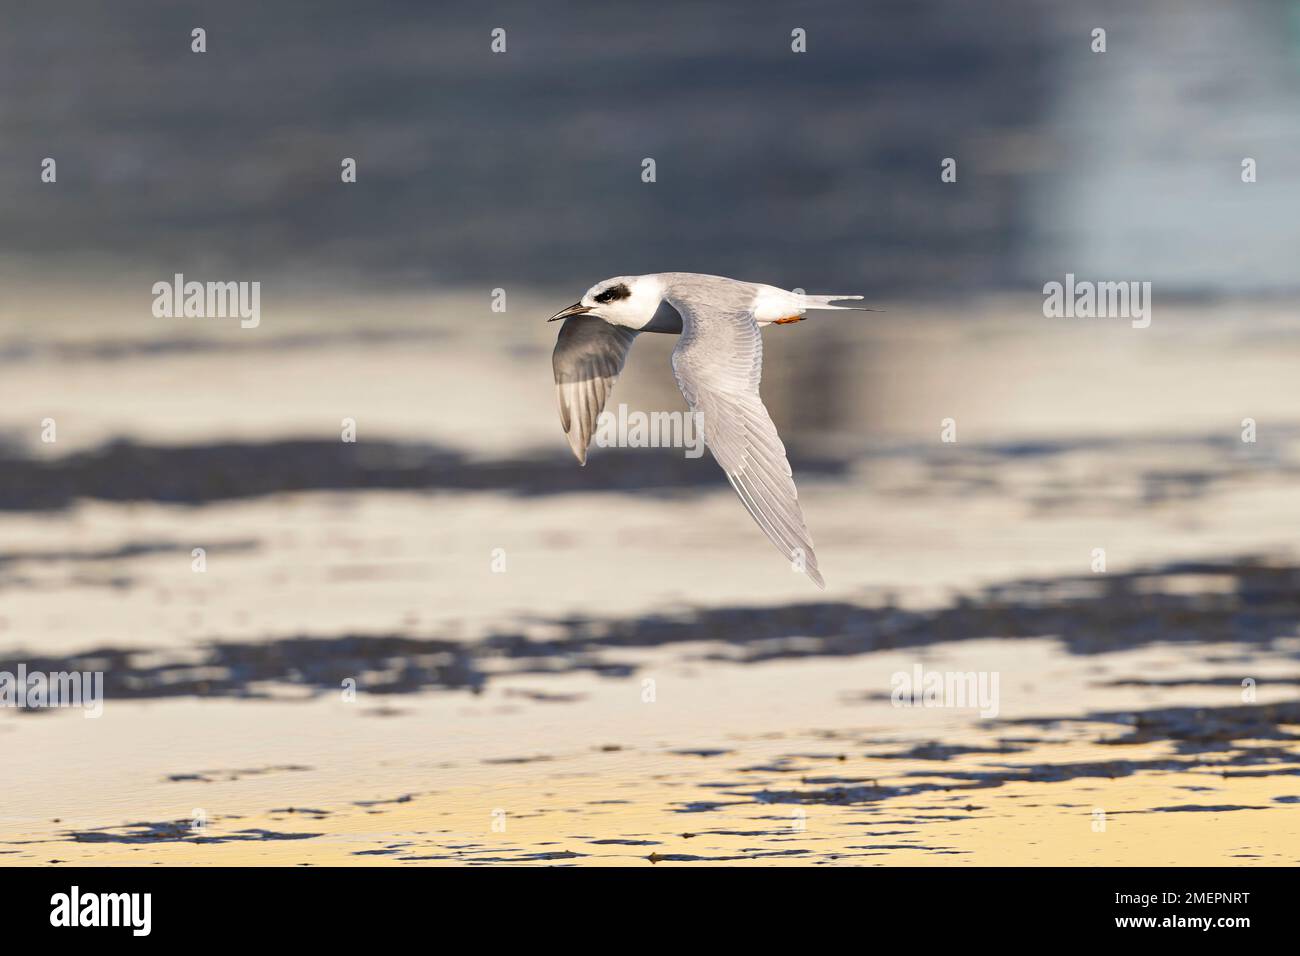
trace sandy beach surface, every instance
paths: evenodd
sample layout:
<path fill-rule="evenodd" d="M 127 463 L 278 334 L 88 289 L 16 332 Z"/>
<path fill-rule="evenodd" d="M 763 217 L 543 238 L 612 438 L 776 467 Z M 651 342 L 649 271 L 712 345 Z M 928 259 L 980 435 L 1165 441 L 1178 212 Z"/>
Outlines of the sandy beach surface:
<path fill-rule="evenodd" d="M 572 290 L 513 295 L 503 315 L 482 296 L 281 297 L 252 331 L 229 321 L 142 317 L 137 283 L 84 300 L 67 295 L 36 309 L 19 293 L 0 310 L 0 669 L 103 672 L 103 716 L 0 708 L 0 863 L 371 865 L 1025 864 L 1292 865 L 1300 861 L 1300 386 L 1295 316 L 1271 300 L 1162 303 L 1146 330 L 1115 319 L 1044 319 L 1041 297 L 987 297 L 958 305 L 884 301 L 880 315 L 830 315 L 765 333 L 764 396 L 785 436 L 828 589 L 820 593 L 764 541 L 709 458 L 690 461 L 677 449 L 597 449 L 580 469 L 563 444 L 550 379 L 551 315 Z M 968 706 L 894 706 L 894 676 L 916 670 L 997 675 L 996 714 Z M 613 400 L 643 410 L 681 410 L 668 365 L 671 338 L 642 336 Z M 342 419 L 356 420 L 357 443 L 340 441 Z M 45 418 L 56 421 L 57 441 L 40 441 Z M 940 441 L 949 417 L 958 441 Z"/>

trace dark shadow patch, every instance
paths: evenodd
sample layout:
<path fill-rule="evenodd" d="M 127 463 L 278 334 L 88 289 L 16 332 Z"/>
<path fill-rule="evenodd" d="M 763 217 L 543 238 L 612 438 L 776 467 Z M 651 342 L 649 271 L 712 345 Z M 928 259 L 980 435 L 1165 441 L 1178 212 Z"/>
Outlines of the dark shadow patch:
<path fill-rule="evenodd" d="M 720 489 L 716 469 L 686 459 L 675 449 L 642 449 L 630 454 L 594 456 L 585 468 L 576 467 L 570 456 L 558 454 L 508 460 L 484 460 L 441 446 L 380 440 L 348 443 L 337 440 L 298 439 L 260 443 L 223 443 L 184 446 L 146 445 L 125 439 L 53 459 L 33 459 L 4 452 L 0 458 L 0 511 L 62 510 L 80 498 L 115 502 L 146 501 L 194 505 L 289 492 L 386 490 L 403 491 L 494 491 L 525 496 L 606 491 L 633 493 Z M 840 475 L 848 469 L 845 462 L 821 458 L 798 458 L 802 474 Z"/>
<path fill-rule="evenodd" d="M 1093 686 L 1121 688 L 1172 688 L 1195 687 L 1242 687 L 1243 680 L 1239 675 L 1195 678 L 1141 679 L 1120 679 L 1095 683 Z M 1300 677 L 1269 677 L 1261 682 L 1273 686 L 1300 686 Z"/>
<path fill-rule="evenodd" d="M 704 758 L 720 756 L 732 753 L 732 751 L 724 749 L 717 749 L 702 748 L 698 749 L 678 749 L 669 751 L 671 754 L 685 756 L 694 756 Z"/>
<path fill-rule="evenodd" d="M 94 843 L 146 844 L 183 842 L 188 843 L 211 843 L 256 842 L 312 839 L 323 835 L 319 833 L 288 833 L 255 828 L 214 836 L 193 828 L 188 820 L 166 822 L 138 822 L 118 827 L 100 828 L 84 831 L 66 831 L 64 835 L 77 842 Z"/>
<path fill-rule="evenodd" d="M 1266 805 L 1262 806 L 1250 805 L 1176 805 L 1170 806 L 1153 807 L 1150 812 L 1229 812 L 1243 810 L 1259 810 L 1276 809 Z"/>
<path fill-rule="evenodd" d="M 354 806 L 370 808 L 381 806 L 395 805 L 409 803 L 414 799 L 415 794 L 404 794 L 394 798 L 360 801 L 353 801 Z"/>
<path fill-rule="evenodd" d="M 1108 723 L 1127 728 L 1122 735 L 1100 740 L 1104 744 L 1121 746 L 1167 740 L 1174 741 L 1180 753 L 1214 752 L 1231 749 L 1234 742 L 1242 740 L 1264 740 L 1295 741 L 1300 736 L 1286 727 L 1300 725 L 1300 701 L 1287 701 L 1273 704 L 1255 704 L 1218 707 L 1174 707 L 1145 711 L 1092 712 L 1081 717 L 1031 718 L 1016 720 L 1009 723 L 1049 726 L 1068 723 Z M 1274 747 L 1244 750 L 1242 755 L 1251 756 L 1257 762 L 1276 762 L 1295 758 L 1287 749 Z"/>
<path fill-rule="evenodd" d="M 755 850 L 732 855 L 706 856 L 702 855 L 674 853 L 666 854 L 653 853 L 645 858 L 650 862 L 656 864 L 660 862 L 726 862 L 750 860 L 775 857 L 808 855 L 811 851 L 807 849 L 790 849 L 786 850 Z"/>
<path fill-rule="evenodd" d="M 541 691 L 517 689 L 506 689 L 504 696 L 511 698 L 520 698 L 535 702 L 546 703 L 574 703 L 586 699 L 587 695 L 580 693 L 550 693 Z"/>
<path fill-rule="evenodd" d="M 978 754 L 1003 754 L 1021 752 L 1028 749 L 1026 745 L 1005 743 L 995 747 L 981 747 L 945 745 L 935 741 L 919 744 L 904 751 L 888 753 L 873 753 L 866 755 L 873 759 L 896 759 L 938 761 L 948 761 L 955 757 Z"/>
<path fill-rule="evenodd" d="M 164 778 L 165 782 L 203 782 L 207 783 L 221 781 L 227 782 L 240 780 L 246 777 L 258 776 L 275 773 L 311 771 L 312 767 L 301 765 L 289 764 L 254 768 L 222 770 L 212 770 L 171 774 Z"/>
<path fill-rule="evenodd" d="M 904 610 L 888 600 L 874 604 L 830 602 L 711 608 L 625 618 L 564 617 L 543 622 L 559 636 L 540 640 L 520 630 L 504 630 L 474 642 L 396 634 L 296 637 L 262 641 L 213 641 L 184 650 L 101 648 L 61 658 L 11 652 L 0 668 L 14 673 L 21 661 L 31 672 L 104 671 L 104 693 L 109 700 L 194 696 L 268 698 L 280 687 L 320 694 L 338 691 L 347 678 L 368 694 L 401 694 L 436 688 L 482 691 L 490 674 L 631 676 L 639 666 L 616 658 L 620 650 L 711 643 L 706 659 L 745 663 L 792 659 L 851 657 L 881 651 L 976 639 L 1055 638 L 1076 655 L 1100 654 L 1161 643 L 1190 645 L 1227 642 L 1267 647 L 1300 631 L 1300 567 L 1242 559 L 1234 561 L 1177 563 L 1135 572 L 1015 582 L 986 589 L 933 610 Z M 1130 731 L 1113 744 L 1175 738 L 1187 750 L 1251 736 L 1280 740 L 1295 739 L 1279 725 L 1296 723 L 1297 703 L 1212 709 L 1175 708 L 1141 714 L 1091 714 L 1087 719 L 1128 725 Z M 880 755 L 945 760 L 963 751 L 925 743 L 908 754 Z M 1185 586 L 1198 577 L 1215 579 L 1204 591 Z M 1016 741 L 1002 739 L 994 752 L 1013 752 Z M 541 699 L 556 703 L 568 695 L 542 694 Z"/>

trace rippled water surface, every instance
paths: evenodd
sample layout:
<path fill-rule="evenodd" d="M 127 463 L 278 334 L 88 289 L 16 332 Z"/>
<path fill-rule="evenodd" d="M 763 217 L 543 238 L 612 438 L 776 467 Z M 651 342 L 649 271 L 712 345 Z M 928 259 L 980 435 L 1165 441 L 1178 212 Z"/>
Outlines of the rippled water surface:
<path fill-rule="evenodd" d="M 0 406 L 0 669 L 104 671 L 104 716 L 0 710 L 0 858 L 10 862 L 579 865 L 1080 863 L 1293 864 L 1300 861 L 1300 660 L 1297 353 L 1287 318 L 1266 302 L 1168 309 L 1143 331 L 1106 320 L 1045 321 L 1037 299 L 983 299 L 968 317 L 891 301 L 882 315 L 831 317 L 767 331 L 765 394 L 788 445 L 829 588 L 824 594 L 789 569 L 755 529 L 711 462 L 668 449 L 598 449 L 584 470 L 569 458 L 553 408 L 545 295 L 498 315 L 461 302 L 415 297 L 300 304 L 255 336 L 197 321 L 162 339 L 130 318 L 73 324 L 11 323 L 0 346 L 7 402 Z M 998 675 L 997 708 L 893 706 L 894 676 L 915 670 Z M 615 398 L 641 409 L 681 408 L 666 365 L 671 341 L 639 341 Z M 30 408 L 59 422 L 53 446 L 35 441 Z M 357 420 L 358 443 L 338 441 L 342 418 Z M 1241 442 L 1241 418 L 1257 420 L 1258 441 Z M 192 548 L 206 548 L 207 571 L 192 572 Z M 959 441 L 938 440 L 950 416 Z"/>

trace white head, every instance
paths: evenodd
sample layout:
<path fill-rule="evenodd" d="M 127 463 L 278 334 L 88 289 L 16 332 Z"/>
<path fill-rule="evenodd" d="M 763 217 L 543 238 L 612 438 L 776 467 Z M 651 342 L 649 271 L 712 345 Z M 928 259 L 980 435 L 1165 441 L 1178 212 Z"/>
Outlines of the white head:
<path fill-rule="evenodd" d="M 613 277 L 596 284 L 577 303 L 562 310 L 548 321 L 553 321 L 574 315 L 589 314 L 610 324 L 643 330 L 651 321 L 662 303 L 663 288 L 655 275 Z"/>

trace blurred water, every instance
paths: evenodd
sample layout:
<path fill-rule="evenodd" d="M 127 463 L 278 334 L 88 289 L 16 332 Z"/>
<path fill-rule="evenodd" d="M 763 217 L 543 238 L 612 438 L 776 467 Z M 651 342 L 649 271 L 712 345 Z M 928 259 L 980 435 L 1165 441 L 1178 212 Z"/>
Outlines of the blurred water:
<path fill-rule="evenodd" d="M 477 285 L 561 280 L 583 286 L 604 275 L 669 270 L 721 272 L 783 284 L 953 294 L 973 288 L 1039 285 L 1068 268 L 1147 277 L 1198 290 L 1222 284 L 1253 290 L 1293 284 L 1300 182 L 1295 0 L 1256 0 L 1227 9 L 1213 2 L 1053 4 L 1029 0 L 785 4 L 774 1 L 617 5 L 590 0 L 543 9 L 528 3 L 195 2 L 181 7 L 74 0 L 56 6 L 10 5 L 0 16 L 0 111 L 0 191 L 7 218 L 0 253 L 19 265 L 73 284 L 105 271 L 229 273 L 271 280 Z M 1260 160 L 1260 183 L 1245 188 L 1237 178 L 1243 154 Z M 338 169 L 343 156 L 358 159 L 359 183 L 342 186 Z M 43 156 L 59 160 L 57 186 L 36 181 Z M 1090 53 L 1090 29 L 1109 28 L 1109 52 Z M 939 182 L 940 159 L 959 159 L 958 183 Z M 208 53 L 190 53 L 189 30 L 208 29 Z M 489 30 L 507 28 L 507 54 L 489 52 Z M 793 27 L 807 30 L 808 53 L 790 52 Z M 658 182 L 640 182 L 642 158 L 657 160 Z"/>
<path fill-rule="evenodd" d="M 1300 5 L 1296 0 L 1257 0 L 1226 5 L 1207 0 L 1168 2 L 1063 5 L 1061 24 L 1075 49 L 1060 58 L 1043 132 L 1050 147 L 1031 155 L 1029 225 L 1023 234 L 1025 278 L 1076 274 L 1152 281 L 1159 293 L 1300 292 Z M 1108 27 L 1108 50 L 1103 56 L 1088 53 L 1078 40 L 1096 26 Z M 1257 182 L 1242 182 L 1243 159 L 1256 161 Z"/>
<path fill-rule="evenodd" d="M 591 0 L 543 9 L 528 3 L 196 3 L 181 7 L 75 0 L 52 9 L 37 4 L 7 8 L 0 33 L 0 79 L 5 87 L 0 162 L 7 225 L 0 252 L 67 282 L 125 267 L 151 274 L 210 272 L 457 285 L 563 279 L 587 284 L 601 275 L 673 269 L 729 273 L 793 285 L 839 281 L 855 288 L 956 288 L 1003 283 L 1015 274 L 1013 234 L 1025 218 L 1018 168 L 1006 166 L 1004 143 L 1045 127 L 1053 66 L 1050 8 L 1030 0 L 807 4 L 794 11 L 779 2 L 616 5 Z M 940 187 L 939 160 L 951 155 L 965 160 L 960 187 Z M 58 186 L 41 188 L 36 173 L 45 155 L 59 161 Z M 345 187 L 338 180 L 341 157 L 358 159 L 359 183 Z M 809 53 L 792 54 L 789 34 L 796 25 L 809 31 Z M 207 28 L 209 53 L 189 52 L 189 30 Z M 489 30 L 507 28 L 508 53 L 489 53 Z M 658 182 L 640 182 L 642 158 L 657 159 Z"/>
<path fill-rule="evenodd" d="M 208 4 L 74 3 L 1 12 L 0 274 L 0 659 L 109 670 L 111 721 L 0 715 L 10 773 L 0 851 L 19 859 L 248 861 L 460 860 L 461 851 L 510 861 L 661 858 L 1022 862 L 1295 862 L 1294 747 L 1300 386 L 1292 302 L 1297 222 L 1296 3 L 942 2 L 734 4 Z M 600 449 L 581 470 L 566 451 L 554 408 L 548 316 L 601 275 L 664 269 L 727 272 L 793 286 L 869 292 L 885 313 L 837 313 L 765 332 L 763 396 L 786 440 L 830 591 L 821 596 L 769 548 L 709 458 L 689 462 L 675 450 Z M 1005 674 L 1004 725 L 886 706 L 890 672 L 921 660 Z M 267 282 L 260 328 L 150 315 L 148 285 L 171 274 Z M 1042 317 L 1040 284 L 1063 273 L 1157 282 L 1153 323 Z M 642 336 L 614 397 L 637 410 L 681 409 L 664 336 Z M 212 842 L 193 840 L 173 814 L 219 801 Z M 1108 843 L 1092 838 L 1091 806 L 1129 814 Z M 484 838 L 492 806 L 509 807 L 511 835 Z M 355 671 L 362 703 L 344 706 L 333 691 Z M 640 679 L 661 679 L 662 704 L 644 708 Z M 358 157 L 360 182 L 338 183 L 340 157 Z M 486 289 L 509 287 L 509 311 L 490 312 Z M 35 178 L 44 155 L 60 160 L 56 186 Z M 1260 183 L 1240 183 L 1241 155 L 1259 159 Z M 188 52 L 193 25 L 209 29 L 209 53 Z M 508 28 L 509 53 L 487 52 L 493 26 Z M 789 53 L 791 27 L 808 29 L 809 54 Z M 958 183 L 938 181 L 943 156 L 960 158 Z M 1087 50 L 1096 24 L 1108 28 L 1109 52 Z M 789 826 L 805 805 L 819 818 L 809 833 Z M 639 182 L 642 157 L 658 159 L 658 183 Z M 1242 676 L 1260 680 L 1260 703 L 1242 700 Z M 339 442 L 342 418 L 357 421 L 358 443 Z M 1109 553 L 1109 577 L 1089 566 L 1096 547 Z M 202 545 L 211 565 L 195 574 L 190 549 Z M 45 418 L 58 421 L 57 443 L 39 441 Z M 1241 441 L 1243 418 L 1258 421 L 1258 442 Z M 94 786 L 66 786 L 68 765 Z"/>

